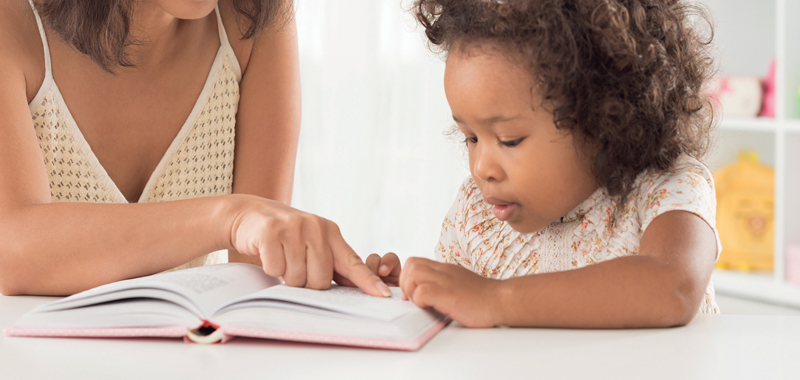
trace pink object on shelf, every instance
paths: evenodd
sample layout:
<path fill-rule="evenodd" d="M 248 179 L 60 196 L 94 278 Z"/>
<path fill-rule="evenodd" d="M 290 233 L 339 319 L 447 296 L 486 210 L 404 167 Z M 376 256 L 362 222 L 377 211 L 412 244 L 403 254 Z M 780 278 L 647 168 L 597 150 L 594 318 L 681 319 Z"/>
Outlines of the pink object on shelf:
<path fill-rule="evenodd" d="M 800 284 L 800 245 L 790 245 L 787 249 L 785 261 L 786 267 L 785 272 L 787 281 L 796 284 Z"/>
<path fill-rule="evenodd" d="M 758 116 L 767 117 L 775 117 L 776 111 L 776 99 L 775 90 L 776 62 L 774 58 L 770 63 L 770 66 L 766 77 L 763 82 L 763 91 L 764 91 L 762 108 Z"/>
<path fill-rule="evenodd" d="M 727 116 L 744 117 L 754 117 L 758 115 L 763 107 L 764 86 L 761 79 L 756 76 L 720 76 L 713 79 L 709 86 L 710 91 L 708 94 L 715 103 L 715 107 L 719 108 L 723 114 Z"/>

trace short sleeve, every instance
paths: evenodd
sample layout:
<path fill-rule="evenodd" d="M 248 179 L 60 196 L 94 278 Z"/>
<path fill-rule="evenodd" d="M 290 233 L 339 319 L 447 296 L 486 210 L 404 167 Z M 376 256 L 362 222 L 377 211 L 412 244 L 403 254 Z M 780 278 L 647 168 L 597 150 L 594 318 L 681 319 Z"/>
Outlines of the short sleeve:
<path fill-rule="evenodd" d="M 472 264 L 468 254 L 462 241 L 467 227 L 467 213 L 471 198 L 477 188 L 470 176 L 461 185 L 458 192 L 457 198 L 444 218 L 440 235 L 435 254 L 437 261 L 459 265 L 467 268 L 471 268 Z"/>
<path fill-rule="evenodd" d="M 716 258 L 718 259 L 722 249 L 721 242 L 716 227 L 716 201 L 713 177 L 707 167 L 695 159 L 688 157 L 681 157 L 672 170 L 660 172 L 655 171 L 646 173 L 641 177 L 638 190 L 637 209 L 641 223 L 641 228 L 643 232 L 656 217 L 666 212 L 680 210 L 690 212 L 702 218 L 713 230 L 717 244 Z"/>

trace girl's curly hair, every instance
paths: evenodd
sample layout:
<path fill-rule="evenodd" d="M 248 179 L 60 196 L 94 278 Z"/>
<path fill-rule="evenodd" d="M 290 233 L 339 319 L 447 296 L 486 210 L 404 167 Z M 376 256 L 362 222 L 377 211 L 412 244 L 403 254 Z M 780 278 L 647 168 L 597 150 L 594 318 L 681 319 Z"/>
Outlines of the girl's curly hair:
<path fill-rule="evenodd" d="M 413 10 L 419 23 L 424 27 L 432 48 L 443 52 L 486 44 L 519 58 L 533 77 L 545 102 L 552 104 L 555 126 L 573 133 L 592 151 L 598 152 L 593 158 L 592 169 L 595 177 L 611 196 L 624 199 L 633 189 L 636 176 L 648 169 L 669 170 L 682 153 L 700 159 L 708 152 L 713 128 L 713 110 L 703 87 L 714 71 L 710 48 L 714 32 L 708 14 L 704 8 L 678 0 L 416 0 Z"/>

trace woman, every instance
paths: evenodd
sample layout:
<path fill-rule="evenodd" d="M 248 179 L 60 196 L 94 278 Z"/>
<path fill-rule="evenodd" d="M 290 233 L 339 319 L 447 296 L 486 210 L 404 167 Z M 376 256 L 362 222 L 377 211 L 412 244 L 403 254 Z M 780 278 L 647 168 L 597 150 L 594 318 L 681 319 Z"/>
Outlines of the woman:
<path fill-rule="evenodd" d="M 377 276 L 378 256 L 371 257 L 369 269 L 342 238 L 336 224 L 289 207 L 300 120 L 300 94 L 296 34 L 290 0 L 122 0 L 12 0 L 0 2 L 0 162 L 0 242 L 0 292 L 7 294 L 65 295 L 127 278 L 221 261 L 210 252 L 229 248 L 229 261 L 261 264 L 268 275 L 281 276 L 288 285 L 326 289 L 336 273 L 339 283 L 354 284 L 373 296 L 388 295 L 389 289 Z M 399 274 L 399 261 L 392 257 L 382 275 Z"/>

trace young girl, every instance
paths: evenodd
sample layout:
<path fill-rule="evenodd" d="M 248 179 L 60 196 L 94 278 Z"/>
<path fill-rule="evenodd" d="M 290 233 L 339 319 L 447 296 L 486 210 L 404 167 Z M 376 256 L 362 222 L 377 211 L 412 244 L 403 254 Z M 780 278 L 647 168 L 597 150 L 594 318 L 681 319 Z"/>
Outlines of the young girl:
<path fill-rule="evenodd" d="M 221 262 L 215 251 L 229 249 L 229 260 L 262 265 L 266 274 L 281 276 L 288 285 L 327 289 L 336 272 L 338 281 L 357 285 L 371 295 L 390 295 L 390 291 L 351 250 L 333 222 L 289 208 L 300 120 L 299 71 L 296 35 L 290 0 L 5 0 L 0 2 L 0 203 L 0 292 L 4 294 L 66 295 L 114 281 L 170 270 Z"/>
<path fill-rule="evenodd" d="M 436 308 L 466 326 L 537 326 L 593 328 L 662 327 L 687 324 L 697 312 L 718 313 L 709 276 L 721 249 L 715 227 L 714 183 L 708 169 L 699 161 L 709 142 L 712 111 L 702 89 L 712 65 L 701 25 L 690 23 L 694 8 L 681 0 L 418 0 L 414 9 L 432 44 L 447 52 L 445 91 L 456 123 L 468 146 L 471 175 L 461 186 L 458 197 L 444 221 L 436 256 L 439 262 L 418 258 L 409 259 L 399 281 L 405 295 L 419 306 Z"/>

